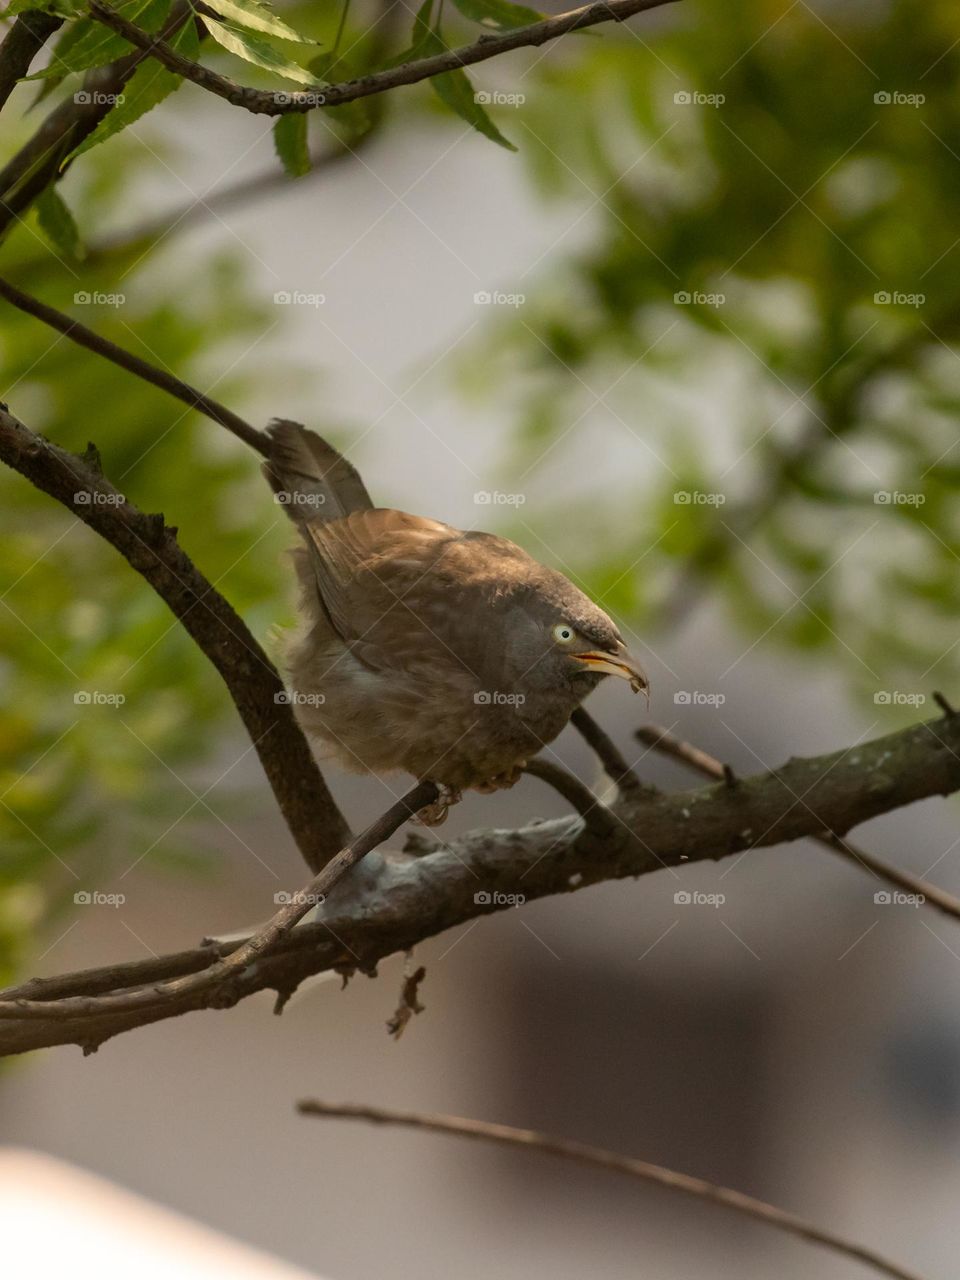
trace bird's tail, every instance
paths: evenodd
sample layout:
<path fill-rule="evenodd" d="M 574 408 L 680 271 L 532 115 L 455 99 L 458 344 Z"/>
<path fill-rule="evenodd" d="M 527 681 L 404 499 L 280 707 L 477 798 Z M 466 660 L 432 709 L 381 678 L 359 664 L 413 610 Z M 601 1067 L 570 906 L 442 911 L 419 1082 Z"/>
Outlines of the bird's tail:
<path fill-rule="evenodd" d="M 335 448 L 314 432 L 294 422 L 275 419 L 268 428 L 270 454 L 263 466 L 263 472 L 280 502 L 294 521 L 300 523 L 338 519 L 352 512 L 372 508 L 373 504 L 357 471 Z"/>

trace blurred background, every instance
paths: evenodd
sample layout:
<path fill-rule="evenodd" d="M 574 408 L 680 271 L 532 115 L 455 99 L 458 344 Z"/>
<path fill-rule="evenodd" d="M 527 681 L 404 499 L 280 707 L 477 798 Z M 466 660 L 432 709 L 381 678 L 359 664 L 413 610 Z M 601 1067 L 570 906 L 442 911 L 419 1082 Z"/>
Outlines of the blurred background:
<path fill-rule="evenodd" d="M 31 213 L 4 242 L 0 272 L 108 336 L 196 384 L 256 423 L 286 415 L 329 435 L 358 465 L 376 502 L 507 535 L 573 578 L 615 615 L 652 676 L 650 717 L 747 774 L 874 736 L 933 713 L 932 690 L 959 698 L 960 13 L 942 0 L 820 5 L 799 0 L 690 1 L 472 69 L 504 148 L 419 85 L 310 122 L 313 172 L 285 178 L 267 120 L 234 109 L 191 86 L 74 163 L 59 186 L 77 233 Z M 276 1020 L 267 995 L 120 1036 L 89 1059 L 60 1048 L 0 1068 L 0 1184 L 86 1204 L 106 1220 L 105 1253 L 125 1223 L 178 1247 L 181 1236 L 105 1184 L 57 1171 L 32 1153 L 48 1153 L 255 1248 L 251 1276 L 487 1276 L 846 1277 L 856 1268 L 762 1227 L 645 1187 L 443 1138 L 305 1120 L 292 1111 L 302 1095 L 460 1113 L 591 1141 L 742 1189 L 867 1243 L 930 1276 L 948 1276 L 960 1242 L 960 932 L 944 915 L 879 899 L 879 881 L 803 841 L 513 909 L 418 947 L 425 1011 L 396 1043 L 385 1032 L 402 983 L 403 959 L 385 961 L 378 979 L 312 984 Z M 3 471 L 0 575 L 0 966 L 8 980 L 163 953 L 260 921 L 305 875 L 224 688 L 161 603 L 105 543 L 19 477 Z M 76 451 L 95 440 L 109 478 L 144 509 L 162 510 L 188 552 L 270 647 L 293 618 L 288 523 L 241 443 L 134 379 L 6 307 L 0 308 L 0 395 L 29 427 Z M 956 803 L 937 799 L 867 825 L 855 838 L 874 853 L 960 894 Z M 673 788 L 696 781 L 633 740 L 647 711 L 621 689 L 600 688 L 589 704 L 645 778 Z M 555 795 L 528 777 L 510 793 L 467 797 L 442 833 L 563 813 Z M 356 4 L 340 42 L 364 68 L 410 44 L 411 11 L 365 12 Z M 329 775 L 352 823 L 368 821 L 390 802 L 398 783 Z M 335 6 L 282 5 L 283 17 L 329 46 L 342 15 Z M 596 763 L 570 729 L 555 745 L 558 758 L 593 785 Z M 30 136 L 46 107 L 29 84 L 4 152 Z M 209 61 L 247 82 L 278 83 L 218 53 Z M 477 35 L 463 11 L 443 18 L 451 44 Z"/>

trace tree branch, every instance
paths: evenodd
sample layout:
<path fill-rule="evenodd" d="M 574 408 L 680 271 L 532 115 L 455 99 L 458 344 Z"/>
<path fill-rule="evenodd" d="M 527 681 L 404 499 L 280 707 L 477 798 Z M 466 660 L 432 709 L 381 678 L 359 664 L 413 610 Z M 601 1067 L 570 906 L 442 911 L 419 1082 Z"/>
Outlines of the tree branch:
<path fill-rule="evenodd" d="M 289 829 L 309 866 L 316 871 L 349 840 L 349 828 L 325 784 L 305 738 L 286 700 L 280 676 L 240 617 L 191 562 L 177 543 L 176 530 L 165 525 L 162 515 L 143 514 L 85 462 L 31 432 L 4 407 L 0 409 L 0 459 L 59 502 L 111 544 L 158 593 L 221 675 L 251 738 Z"/>
<path fill-rule="evenodd" d="M 472 919 L 505 908 L 498 894 L 522 893 L 527 901 L 614 880 L 833 831 L 842 835 L 860 823 L 915 801 L 960 790 L 960 716 L 918 725 L 817 758 L 791 760 L 779 770 L 739 780 L 733 789 L 724 784 L 656 797 L 621 798 L 612 810 L 617 820 L 600 840 L 577 817 L 543 822 L 517 830 L 485 830 L 469 833 L 420 856 L 375 853 L 323 906 L 319 923 L 302 926 L 279 941 L 275 950 L 232 975 L 230 983 L 214 992 L 187 993 L 148 1008 L 93 1015 L 59 1013 L 52 1002 L 46 1015 L 18 1016 L 17 999 L 56 1001 L 69 996 L 117 993 L 208 967 L 211 947 L 57 978 L 39 979 L 4 993 L 0 1023 L 0 1057 L 56 1044 L 94 1045 L 124 1031 L 199 1008 L 228 1006 L 264 988 L 287 996 L 308 976 L 328 969 L 373 971 L 379 960 Z M 240 943 L 216 943 L 214 954 L 229 955 Z"/>
<path fill-rule="evenodd" d="M 134 375 L 159 388 L 228 429 L 236 436 L 265 457 L 268 453 L 267 437 L 223 405 L 174 376 L 101 336 L 78 321 L 22 291 L 5 279 L 0 278 L 0 296 L 17 308 L 39 320 L 79 345 L 101 356 Z"/>
<path fill-rule="evenodd" d="M 38 11 L 27 11 L 18 16 L 0 43 L 0 109 L 1 111 L 19 80 L 28 73 L 33 58 L 51 35 L 62 25 L 63 19 L 59 16 Z"/>
<path fill-rule="evenodd" d="M 563 35 L 607 22 L 620 22 L 634 15 L 674 1 L 672 0 L 611 0 L 591 4 L 539 22 L 493 34 L 484 34 L 471 44 L 333 85 L 318 85 L 317 90 L 265 91 L 242 85 L 180 54 L 162 39 L 140 29 L 101 0 L 90 0 L 89 9 L 92 16 L 177 74 L 221 98 L 253 113 L 275 116 L 338 106 L 493 58 L 514 49 L 540 46 Z"/>
<path fill-rule="evenodd" d="M 922 897 L 926 903 L 955 918 L 960 920 L 960 900 L 934 885 L 900 868 L 891 866 L 861 848 L 843 839 L 829 830 L 811 833 L 811 838 L 832 851 L 858 863 L 873 874 L 898 888 Z M 660 726 L 648 725 L 636 731 L 636 737 L 660 752 L 678 760 L 708 777 L 724 780 L 728 786 L 737 786 L 738 782 L 730 768 L 700 749 L 679 739 Z"/>
<path fill-rule="evenodd" d="M 571 714 L 571 723 L 597 755 L 610 780 L 623 792 L 640 792 L 645 790 L 652 795 L 657 789 L 642 782 L 602 726 L 581 705 Z"/>
<path fill-rule="evenodd" d="M 394 1125 L 469 1138 L 498 1145 L 517 1147 L 568 1160 L 590 1167 L 626 1175 L 707 1201 L 843 1255 L 897 1280 L 919 1280 L 918 1275 L 892 1263 L 870 1249 L 851 1242 L 770 1204 L 738 1191 L 644 1161 L 580 1142 L 557 1138 L 537 1131 L 447 1115 L 416 1113 L 363 1105 L 329 1103 L 314 1099 L 305 1099 L 296 1104 L 299 1114 L 322 1118 L 363 1120 L 378 1125 Z"/>

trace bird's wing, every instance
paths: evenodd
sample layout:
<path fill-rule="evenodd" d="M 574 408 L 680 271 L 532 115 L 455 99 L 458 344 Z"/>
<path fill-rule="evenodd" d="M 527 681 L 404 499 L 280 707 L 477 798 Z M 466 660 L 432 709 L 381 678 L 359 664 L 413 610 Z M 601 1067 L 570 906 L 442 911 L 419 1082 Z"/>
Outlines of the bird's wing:
<path fill-rule="evenodd" d="M 483 615 L 511 581 L 527 573 L 532 562 L 516 545 L 490 535 L 467 534 L 440 522 L 390 509 L 361 510 L 334 522 L 312 522 L 304 527 L 322 606 L 335 631 L 359 660 L 372 669 L 409 671 L 439 661 L 460 666 L 466 674 L 479 679 L 484 656 Z"/>

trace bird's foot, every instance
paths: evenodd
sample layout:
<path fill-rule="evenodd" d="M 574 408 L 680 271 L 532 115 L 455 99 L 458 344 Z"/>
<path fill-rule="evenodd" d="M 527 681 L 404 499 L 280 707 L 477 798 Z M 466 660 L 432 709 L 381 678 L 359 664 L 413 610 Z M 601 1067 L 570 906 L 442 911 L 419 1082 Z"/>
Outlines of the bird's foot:
<path fill-rule="evenodd" d="M 437 782 L 439 794 L 437 801 L 418 810 L 414 816 L 414 820 L 425 826 L 431 827 L 440 825 L 446 820 L 451 806 L 462 799 L 462 791 Z"/>
<path fill-rule="evenodd" d="M 520 780 L 526 761 L 521 761 L 511 768 L 476 785 L 474 789 L 483 794 L 489 794 L 501 789 L 508 789 L 512 787 Z"/>

